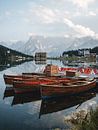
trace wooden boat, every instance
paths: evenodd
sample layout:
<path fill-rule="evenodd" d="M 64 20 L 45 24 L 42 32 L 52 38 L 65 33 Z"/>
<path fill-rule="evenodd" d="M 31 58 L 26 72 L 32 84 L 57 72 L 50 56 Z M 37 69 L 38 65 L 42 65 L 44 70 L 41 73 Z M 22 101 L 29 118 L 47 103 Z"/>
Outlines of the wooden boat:
<path fill-rule="evenodd" d="M 3 77 L 5 82 L 5 84 L 9 84 L 12 85 L 13 83 L 13 81 L 18 81 L 27 80 L 40 79 L 38 78 L 49 79 L 53 79 L 58 80 L 58 78 L 62 80 L 67 77 L 64 76 L 66 75 L 58 75 L 60 74 L 52 76 L 46 76 L 48 75 L 44 76 L 46 75 L 39 73 L 22 73 L 22 75 L 5 75 L 4 73 Z"/>
<path fill-rule="evenodd" d="M 13 83 L 13 81 L 19 81 L 22 80 L 20 81 L 25 80 L 29 80 L 36 79 L 43 76 L 33 75 L 5 75 L 4 73 L 3 77 L 6 85 L 7 84 L 12 85 Z"/>
<path fill-rule="evenodd" d="M 40 88 L 40 84 L 46 84 L 59 83 L 63 83 L 64 82 L 68 83 L 71 82 L 69 83 L 77 81 L 79 79 L 73 78 L 61 78 L 53 77 L 49 77 L 47 78 L 41 78 L 29 80 L 15 81 L 13 82 L 13 86 L 15 93 L 20 93 L 24 92 L 22 93 L 29 91 L 27 92 L 38 90 L 39 92 Z M 82 79 L 81 77 L 80 80 L 82 80 L 85 78 Z"/>
<path fill-rule="evenodd" d="M 31 73 L 23 73 L 20 75 L 4 75 L 6 74 L 3 75 L 5 83 L 6 84 L 13 84 L 13 81 L 16 80 L 20 80 L 25 79 L 26 80 L 28 78 L 33 78 L 40 77 L 44 77 L 44 78 L 48 76 L 48 77 L 51 76 L 51 73 L 56 72 L 52 70 L 53 72 L 51 72 L 51 67 L 53 69 L 55 69 L 55 66 L 51 65 L 47 65 L 45 71 L 46 72 L 40 73 L 33 72 Z M 57 65 L 56 68 L 58 69 Z M 49 76 L 48 74 L 49 72 Z"/>
<path fill-rule="evenodd" d="M 92 80 L 83 81 L 79 80 L 81 81 L 78 80 L 74 82 L 65 83 L 67 82 L 58 83 L 48 84 L 44 84 L 40 85 L 41 89 L 41 92 L 42 98 L 46 98 L 58 96 L 67 95 L 71 95 L 81 93 L 89 90 L 95 87 L 96 87 L 96 80 L 94 79 Z"/>
<path fill-rule="evenodd" d="M 47 80 L 43 79 L 41 79 L 39 80 L 25 81 L 26 80 L 22 81 L 15 81 L 13 82 L 13 86 L 15 93 L 22 93 L 34 91 L 40 91 L 40 86 L 39 85 L 43 83 L 44 84 L 52 83 L 55 81 L 51 80 L 45 79 Z"/>
<path fill-rule="evenodd" d="M 25 80 L 29 80 L 41 78 L 45 78 L 44 79 L 48 78 L 51 79 L 49 78 L 56 79 L 62 76 L 58 75 L 54 76 L 45 76 L 44 74 L 38 73 L 22 73 L 22 75 L 5 75 L 4 73 L 3 77 L 6 85 L 7 84 L 12 85 L 13 83 L 13 81 L 18 81 L 22 80 L 20 81 Z"/>
<path fill-rule="evenodd" d="M 48 114 L 64 110 L 65 109 L 67 109 L 71 107 L 76 106 L 76 110 L 83 102 L 85 102 L 90 99 L 96 96 L 96 94 L 95 90 L 91 90 L 89 91 L 88 91 L 79 95 L 70 96 L 66 96 L 57 98 L 51 98 L 42 100 L 40 109 L 39 118 L 43 115 L 46 114 Z"/>
<path fill-rule="evenodd" d="M 40 73 L 34 72 L 28 73 L 30 72 L 26 73 L 27 72 L 21 74 L 24 75 L 32 75 L 30 76 L 34 75 L 41 76 L 45 76 L 45 73 Z"/>
<path fill-rule="evenodd" d="M 69 83 L 74 82 L 78 80 L 82 80 L 81 81 L 85 79 L 83 78 L 78 78 L 80 79 L 74 78 L 61 78 L 57 77 L 59 78 L 55 77 L 49 77 L 47 78 L 42 78 L 34 79 L 30 80 L 32 79 L 28 80 L 14 81 L 13 84 L 13 86 L 15 93 L 21 93 L 25 92 L 29 91 L 27 92 L 38 90 L 40 90 L 40 84 L 47 84 L 58 83 L 56 84 L 60 83 L 64 83 L 63 82 Z"/>
<path fill-rule="evenodd" d="M 17 80 L 21 80 L 21 81 L 25 79 L 26 80 L 32 78 L 36 79 L 34 78 L 41 78 L 39 77 L 43 78 L 41 77 L 46 78 L 53 78 L 51 79 L 55 78 L 55 79 L 63 77 L 62 76 L 61 72 L 59 75 L 59 70 L 58 66 L 52 65 L 51 66 L 50 64 L 46 66 L 44 72 L 42 73 L 38 73 L 34 72 L 30 73 L 23 73 L 20 75 L 4 75 L 6 74 L 3 75 L 5 83 L 6 84 L 11 84 L 12 86 L 13 82 L 13 81 Z M 73 71 L 74 68 L 69 68 L 65 69 L 68 70 Z M 64 73 L 63 76 L 65 76 Z M 70 75 L 72 75 L 71 73 Z M 69 77 L 69 74 L 68 75 Z"/>
<path fill-rule="evenodd" d="M 19 93 L 24 92 L 30 91 L 29 92 L 37 89 L 38 91 L 39 89 L 39 85 L 42 84 L 58 83 L 66 82 L 66 83 L 70 82 L 74 82 L 78 80 L 82 80 L 81 81 L 86 79 L 82 78 L 70 78 L 62 77 L 52 76 L 50 77 L 42 77 L 44 78 L 40 77 L 42 78 L 32 79 L 25 80 L 15 81 L 13 83 L 13 87 L 15 91 L 15 93 Z"/>

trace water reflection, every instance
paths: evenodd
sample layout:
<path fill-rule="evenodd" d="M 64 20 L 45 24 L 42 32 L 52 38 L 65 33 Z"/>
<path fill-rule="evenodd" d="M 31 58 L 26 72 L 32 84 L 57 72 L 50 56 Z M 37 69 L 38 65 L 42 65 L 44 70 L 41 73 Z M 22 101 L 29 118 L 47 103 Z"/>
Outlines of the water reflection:
<path fill-rule="evenodd" d="M 96 67 L 97 66 L 98 68 L 98 63 L 97 62 L 87 63 L 82 62 L 84 63 L 79 62 L 75 62 L 63 60 L 62 61 L 58 60 L 35 60 L 33 64 L 35 65 L 33 66 L 35 66 L 39 65 L 37 66 L 44 65 L 44 66 L 49 63 L 56 64 L 59 66 L 62 66 L 60 65 L 65 66 L 75 66 L 73 67 L 82 66 L 89 66 Z M 10 68 L 14 66 L 20 65 L 26 62 L 30 63 L 29 62 L 33 60 L 28 60 L 30 59 L 26 60 L 18 60 L 14 61 L 10 60 L 3 60 L 1 61 L 0 59 L 0 71 L 2 71 L 8 68 Z"/>
<path fill-rule="evenodd" d="M 0 130 L 6 130 L 4 129 L 11 130 L 15 129 L 13 130 L 21 129 L 25 130 L 29 129 L 30 130 L 37 129 L 41 130 L 40 129 L 46 130 L 47 129 L 56 129 L 54 128 L 66 129 L 66 125 L 64 121 L 65 118 L 64 117 L 71 114 L 74 111 L 79 110 L 79 108 L 87 108 L 84 106 L 88 106 L 89 104 L 88 102 L 90 102 L 95 101 L 98 105 L 98 95 L 95 93 L 87 98 L 84 95 L 84 100 L 83 99 L 75 98 L 75 100 L 73 96 L 73 99 L 70 97 L 66 98 L 68 99 L 64 98 L 53 100 L 52 98 L 51 102 L 47 103 L 48 104 L 50 105 L 50 110 L 46 107 L 47 109 L 46 111 L 42 100 L 41 101 L 40 96 L 36 95 L 36 92 L 35 95 L 31 94 L 25 94 L 15 95 L 13 90 L 11 90 L 12 88 L 9 90 L 5 89 L 6 86 L 5 86 L 3 78 L 3 74 L 20 74 L 24 72 L 39 72 L 44 69 L 45 64 L 35 64 L 35 61 L 30 61 L 32 62 L 26 62 L 20 65 L 13 67 L 10 68 L 10 66 L 8 63 L 8 69 L 5 68 L 6 70 L 3 69 L 1 69 L 5 71 L 0 72 L 0 86 L 1 84 L 0 91 L 0 118 L 1 116 L 0 125 Z M 53 59 L 52 64 L 64 67 L 64 65 L 58 60 L 54 60 Z M 80 105 L 78 104 L 82 104 L 78 109 L 74 109 L 76 108 Z M 46 112 L 42 112 L 45 111 L 48 113 L 46 115 L 42 114 Z M 55 106 L 51 108 L 51 107 L 54 102 Z M 51 61 L 47 60 L 47 63 L 51 63 Z M 51 114 L 48 114 L 49 110 L 50 111 Z M 92 99 L 88 101 L 86 102 L 88 99 Z M 42 111 L 42 107 L 44 108 L 43 111 Z M 73 101 L 71 102 L 70 100 L 72 99 Z M 39 119 L 40 115 L 42 117 Z M 18 104 L 22 104 L 23 105 L 18 105 Z M 61 101 L 61 105 L 60 107 L 60 103 Z M 71 107 L 74 106 L 75 104 L 75 107 Z M 85 101 L 85 103 L 83 103 L 84 101 Z M 55 112 L 52 111 L 56 110 L 55 111 Z M 65 103 L 67 102 L 68 104 Z M 13 107 L 11 106 L 14 105 Z M 96 98 L 95 96 L 96 94 Z M 4 97 L 4 101 L 3 99 Z M 69 98 L 69 102 L 68 100 Z"/>
<path fill-rule="evenodd" d="M 18 61 L 20 60 L 16 61 L 9 60 L 5 61 L 7 60 L 3 60 L 1 61 L 0 59 L 0 71 L 2 71 L 8 68 L 12 68 L 11 67 L 19 65 L 25 63 L 23 62 L 32 61 L 30 60 L 22 60 Z"/>
<path fill-rule="evenodd" d="M 38 65 L 42 64 L 46 64 L 48 62 L 45 60 L 38 60 L 36 61 L 35 59 L 35 64 L 40 64 Z"/>
<path fill-rule="evenodd" d="M 62 60 L 62 64 L 65 66 L 69 66 L 78 67 L 82 67 L 80 66 L 84 67 L 82 66 L 86 67 L 85 66 L 98 67 L 98 63 L 96 62 L 88 62 L 74 61 L 70 61 Z"/>
<path fill-rule="evenodd" d="M 6 87 L 4 93 L 3 99 L 9 97 L 14 96 L 14 92 L 13 87 Z"/>
<path fill-rule="evenodd" d="M 41 95 L 40 95 L 39 91 L 34 91 L 36 92 L 22 94 L 15 94 L 12 102 L 12 105 L 23 104 L 25 103 L 37 101 L 41 99 Z"/>
<path fill-rule="evenodd" d="M 60 111 L 66 109 L 70 108 L 71 107 L 76 106 L 76 110 L 83 102 L 85 102 L 90 99 L 96 96 L 96 94 L 95 90 L 91 90 L 93 91 L 89 91 L 80 95 L 70 96 L 60 98 L 56 98 L 46 99 L 42 100 L 40 111 L 39 119 L 42 115 L 51 113 Z"/>
<path fill-rule="evenodd" d="M 11 105 L 13 106 L 14 105 L 22 104 L 30 102 L 36 101 L 41 99 L 40 91 L 34 91 L 25 93 L 15 94 L 13 88 L 14 87 L 6 87 L 5 92 L 4 90 L 4 95 L 3 99 L 5 99 L 5 98 L 13 96 L 13 100 Z"/>
<path fill-rule="evenodd" d="M 96 96 L 96 94 L 98 90 L 95 89 L 91 90 L 82 94 L 73 96 L 69 96 L 65 97 L 67 96 L 57 98 L 43 99 L 41 102 L 41 104 L 39 114 L 39 119 L 42 115 L 56 112 L 70 108 L 74 106 L 76 106 L 76 110 L 79 106 L 81 106 L 82 103 L 87 101 L 87 100 L 91 99 Z M 10 88 L 6 88 L 4 94 L 4 98 L 10 97 L 13 96 L 13 100 L 12 101 L 11 106 L 15 105 L 28 103 L 30 102 L 34 102 L 40 100 L 41 100 L 41 95 L 39 91 L 34 91 L 29 93 L 15 94 L 12 87 Z"/>

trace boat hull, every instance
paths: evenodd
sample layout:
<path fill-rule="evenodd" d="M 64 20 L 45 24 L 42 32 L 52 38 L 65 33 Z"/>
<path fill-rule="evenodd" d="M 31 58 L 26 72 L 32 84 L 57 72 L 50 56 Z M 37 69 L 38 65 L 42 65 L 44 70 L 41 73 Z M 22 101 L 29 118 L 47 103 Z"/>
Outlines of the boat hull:
<path fill-rule="evenodd" d="M 28 81 L 24 81 L 20 82 L 22 81 L 17 81 L 13 82 L 13 86 L 15 93 L 22 93 L 34 91 L 40 91 L 40 86 L 38 85 L 43 84 L 47 84 L 55 82 L 51 80 L 45 80 L 43 79 L 41 80 Z"/>
<path fill-rule="evenodd" d="M 49 77 L 47 77 L 43 75 L 5 75 L 3 76 L 4 78 L 5 84 L 13 85 L 13 82 L 16 81 L 25 81 L 23 80 L 28 81 L 36 80 L 41 79 L 39 80 L 43 79 L 41 80 L 46 79 L 48 80 L 49 79 L 54 80 L 60 77 L 55 76 Z"/>
<path fill-rule="evenodd" d="M 41 90 L 41 94 L 42 98 L 46 98 L 59 96 L 70 95 L 78 94 L 89 90 L 94 88 L 95 86 L 96 88 L 96 80 L 93 80 L 93 81 L 87 84 L 80 86 L 82 85 L 78 86 L 80 85 L 76 86 L 69 86 L 67 87 L 66 85 L 62 87 L 58 85 L 54 86 L 50 85 L 52 86 L 47 85 L 49 86 L 45 85 L 41 85 L 41 89 L 39 90 Z"/>
<path fill-rule="evenodd" d="M 31 78 L 31 80 L 35 78 L 34 76 L 30 76 L 20 75 L 14 75 L 10 76 L 12 75 L 8 76 L 10 75 L 4 75 L 4 78 L 5 84 L 13 85 L 13 81 L 19 81 L 26 80 L 30 80 Z"/>
<path fill-rule="evenodd" d="M 48 84 L 58 83 L 58 84 L 63 82 L 70 83 L 68 82 L 72 83 L 70 82 L 75 82 L 79 79 L 62 78 L 58 78 L 57 80 L 54 76 L 53 78 L 51 77 L 50 79 L 46 78 L 42 78 L 35 80 L 31 80 L 30 82 L 30 80 L 16 81 L 13 82 L 13 86 L 15 93 L 20 93 L 29 92 L 37 89 L 37 91 L 39 87 L 40 88 L 39 86 L 42 84 L 45 84 L 43 85 Z"/>

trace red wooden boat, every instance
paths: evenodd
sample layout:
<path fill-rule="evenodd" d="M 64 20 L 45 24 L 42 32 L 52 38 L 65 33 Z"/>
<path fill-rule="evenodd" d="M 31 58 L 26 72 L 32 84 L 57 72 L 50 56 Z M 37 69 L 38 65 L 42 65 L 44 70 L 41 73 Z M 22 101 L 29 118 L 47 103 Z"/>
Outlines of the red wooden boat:
<path fill-rule="evenodd" d="M 39 85 L 41 86 L 41 92 L 42 98 L 47 98 L 53 96 L 51 97 L 66 95 L 70 95 L 77 94 L 82 92 L 87 91 L 95 87 L 96 85 L 96 81 L 94 78 L 93 80 L 81 81 L 78 80 L 74 82 L 65 83 L 67 82 L 58 83 L 46 84 Z"/>
<path fill-rule="evenodd" d="M 43 77 L 45 76 L 32 75 L 5 75 L 4 73 L 3 77 L 5 82 L 5 84 L 9 84 L 12 85 L 13 83 L 13 81 L 19 81 L 22 80 L 20 81 L 24 80 L 28 80 L 37 79 L 39 77 Z"/>
<path fill-rule="evenodd" d="M 20 93 L 29 91 L 30 93 L 30 91 L 39 90 L 40 89 L 39 85 L 42 84 L 58 83 L 67 82 L 65 83 L 74 82 L 78 80 L 79 79 L 76 79 L 72 78 L 74 79 L 70 78 L 59 78 L 53 77 L 50 77 L 46 78 L 39 78 L 36 80 L 37 79 L 33 80 L 29 80 L 15 81 L 13 82 L 13 86 L 15 93 Z M 81 80 L 83 80 L 82 77 Z"/>
<path fill-rule="evenodd" d="M 53 74 L 58 72 L 57 70 L 55 73 L 55 69 L 58 70 L 58 67 L 53 65 L 47 65 L 45 69 L 45 72 L 41 73 L 31 72 L 33 73 L 23 73 L 20 75 L 5 75 L 5 73 L 3 77 L 4 77 L 5 84 L 12 84 L 14 80 L 19 80 L 24 79 L 31 78 L 34 77 L 32 78 L 39 77 L 44 77 L 49 76 L 47 77 L 52 76 L 51 73 L 53 73 Z M 52 70 L 54 72 L 51 72 L 51 68 Z"/>
<path fill-rule="evenodd" d="M 55 82 L 57 82 L 57 80 L 53 79 L 44 78 L 41 78 L 37 79 L 29 80 L 15 81 L 13 82 L 13 86 L 15 93 L 21 93 L 33 91 L 38 90 L 40 89 L 39 85 L 42 84 L 47 84 Z"/>
<path fill-rule="evenodd" d="M 5 75 L 5 73 L 3 77 L 4 77 L 5 84 L 11 84 L 12 86 L 13 82 L 13 81 L 17 80 L 21 80 L 21 81 L 25 79 L 25 80 L 29 79 L 30 81 L 30 78 L 34 78 L 34 79 L 42 77 L 45 78 L 55 78 L 56 79 L 60 77 L 61 75 L 58 74 L 59 70 L 58 66 L 52 65 L 50 65 L 50 64 L 46 66 L 44 72 L 42 73 L 38 73 L 34 72 L 30 73 L 23 73 L 20 75 Z"/>
<path fill-rule="evenodd" d="M 44 76 L 40 75 L 5 75 L 3 76 L 4 78 L 5 84 L 13 85 L 13 82 L 16 81 L 25 81 L 23 80 L 27 81 L 31 81 L 41 79 L 39 80 L 43 79 L 47 79 L 48 81 L 48 79 L 55 80 L 59 80 L 57 79 L 61 80 L 65 80 L 67 78 L 64 78 L 58 75 L 59 76 L 46 76 L 42 75 Z"/>
<path fill-rule="evenodd" d="M 24 75 L 32 75 L 30 76 L 34 75 L 41 76 L 45 76 L 45 73 L 40 73 L 34 72 L 28 73 L 30 72 L 26 73 L 27 72 L 21 74 Z"/>

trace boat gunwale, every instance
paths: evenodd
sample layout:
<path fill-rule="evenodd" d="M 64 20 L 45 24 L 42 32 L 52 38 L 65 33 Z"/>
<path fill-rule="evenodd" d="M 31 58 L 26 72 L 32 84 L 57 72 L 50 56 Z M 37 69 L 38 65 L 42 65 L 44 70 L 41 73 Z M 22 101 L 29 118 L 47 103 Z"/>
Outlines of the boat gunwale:
<path fill-rule="evenodd" d="M 91 81 L 86 81 L 85 80 L 86 84 L 77 85 L 79 84 L 75 85 L 70 83 L 71 84 L 67 83 L 65 84 L 67 85 L 54 84 L 40 84 L 41 87 L 59 87 L 63 88 L 67 87 L 71 88 L 76 87 L 78 87 L 76 88 L 84 86 L 94 83 L 96 83 L 96 79 L 95 79 L 90 82 Z M 80 82 L 80 81 L 79 80 L 79 82 Z M 82 81 L 81 80 L 81 82 L 82 82 Z M 54 83 L 55 83 L 55 82 L 54 81 Z M 69 85 L 68 86 L 68 84 L 69 84 Z"/>

